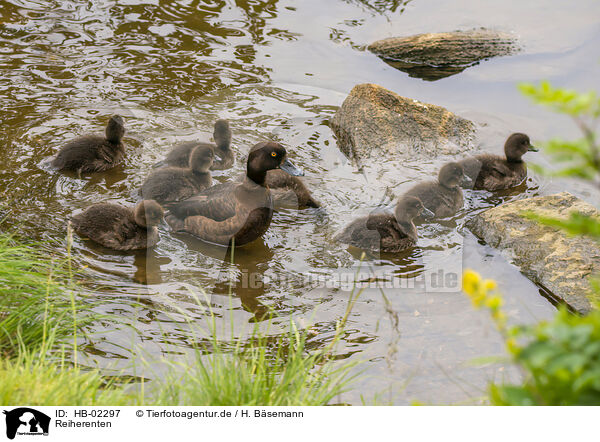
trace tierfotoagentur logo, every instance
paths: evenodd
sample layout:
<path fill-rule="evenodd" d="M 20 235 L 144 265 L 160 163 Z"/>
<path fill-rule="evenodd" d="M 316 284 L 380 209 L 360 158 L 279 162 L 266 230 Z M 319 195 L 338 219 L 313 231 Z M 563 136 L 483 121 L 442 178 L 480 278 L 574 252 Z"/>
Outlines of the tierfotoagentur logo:
<path fill-rule="evenodd" d="M 6 434 L 9 439 L 14 439 L 16 435 L 23 436 L 48 435 L 51 418 L 45 414 L 32 408 L 21 407 L 10 411 L 4 411 L 6 423 Z"/>

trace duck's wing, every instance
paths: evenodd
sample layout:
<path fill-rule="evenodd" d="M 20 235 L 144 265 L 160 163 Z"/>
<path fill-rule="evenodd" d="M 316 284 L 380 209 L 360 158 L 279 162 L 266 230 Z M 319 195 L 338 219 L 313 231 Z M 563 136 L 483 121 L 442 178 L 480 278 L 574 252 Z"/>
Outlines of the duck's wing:
<path fill-rule="evenodd" d="M 200 196 L 207 197 L 211 198 L 220 195 L 229 194 L 233 195 L 234 188 L 240 183 L 232 182 L 226 182 L 228 183 L 223 183 L 212 186 L 204 189 L 195 195 Z"/>
<path fill-rule="evenodd" d="M 217 221 L 214 219 L 201 216 L 195 216 L 187 217 L 184 222 L 183 230 L 205 241 L 225 245 L 229 244 L 233 237 L 240 232 L 245 225 L 248 217 L 248 213 L 244 211 L 222 221 Z"/>
<path fill-rule="evenodd" d="M 393 215 L 388 213 L 372 213 L 368 218 L 366 224 L 367 229 L 377 231 L 382 237 L 390 234 L 391 231 L 398 229 L 398 225 Z"/>
<path fill-rule="evenodd" d="M 236 200 L 235 195 L 231 192 L 226 192 L 215 195 L 208 195 L 200 194 L 182 201 L 166 205 L 170 213 L 180 219 L 184 219 L 193 216 L 200 216 L 217 221 L 223 221 L 236 215 Z"/>
<path fill-rule="evenodd" d="M 105 246 L 117 250 L 128 250 L 130 249 L 129 245 L 136 237 L 137 230 L 135 225 L 130 221 L 118 220 L 114 224 L 112 230 L 107 230 L 102 232 L 98 232 L 97 237 L 92 239 Z"/>
<path fill-rule="evenodd" d="M 512 172 L 510 168 L 505 164 L 497 162 L 491 165 L 491 170 L 496 173 L 504 177 L 504 176 L 508 176 L 512 174 Z"/>

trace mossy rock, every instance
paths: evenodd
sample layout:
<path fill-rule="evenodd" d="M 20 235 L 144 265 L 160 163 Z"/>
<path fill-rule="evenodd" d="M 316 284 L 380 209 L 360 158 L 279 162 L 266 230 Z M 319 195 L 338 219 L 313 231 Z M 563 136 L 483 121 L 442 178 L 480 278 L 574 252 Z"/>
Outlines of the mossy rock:
<path fill-rule="evenodd" d="M 491 246 L 501 250 L 534 282 L 542 286 L 573 309 L 581 313 L 589 312 L 592 307 L 591 297 L 592 292 L 589 280 L 591 276 L 600 275 L 600 245 L 591 238 L 584 236 L 569 236 L 565 232 L 524 217 L 522 213 L 530 211 L 540 215 L 567 219 L 571 212 L 578 212 L 588 216 L 600 216 L 596 208 L 567 192 L 552 195 L 532 198 L 510 202 L 483 212 L 474 217 L 467 225 L 474 234 Z"/>
<path fill-rule="evenodd" d="M 472 122 L 456 115 L 441 106 L 425 103 L 409 98 L 403 97 L 376 84 L 360 84 L 354 87 L 332 119 L 331 126 L 337 137 L 338 146 L 342 152 L 360 166 L 370 162 L 379 162 L 396 159 L 421 160 L 425 158 L 435 158 L 441 155 L 456 155 L 474 149 L 475 126 Z"/>

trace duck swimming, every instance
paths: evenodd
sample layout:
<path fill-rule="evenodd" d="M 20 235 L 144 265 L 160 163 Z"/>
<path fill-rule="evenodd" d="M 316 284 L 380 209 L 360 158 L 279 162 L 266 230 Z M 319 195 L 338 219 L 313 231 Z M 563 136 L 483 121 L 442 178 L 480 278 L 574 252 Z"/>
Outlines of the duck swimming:
<path fill-rule="evenodd" d="M 114 115 L 109 120 L 105 132 L 105 136 L 93 135 L 86 135 L 73 139 L 63 146 L 51 163 L 52 166 L 59 170 L 68 170 L 77 172 L 79 176 L 83 172 L 98 172 L 110 169 L 119 163 L 124 158 L 124 147 L 122 139 L 125 132 L 123 118 L 118 115 Z"/>
<path fill-rule="evenodd" d="M 388 253 L 398 253 L 414 246 L 418 238 L 417 231 L 412 219 L 422 214 L 429 216 L 434 216 L 422 203 L 418 198 L 410 196 L 402 196 L 399 200 L 393 213 L 373 213 L 368 216 L 356 219 L 343 229 L 334 239 L 342 243 L 348 244 L 362 249 Z"/>
<path fill-rule="evenodd" d="M 497 155 L 486 154 L 482 154 L 459 161 L 467 175 L 474 181 L 473 189 L 493 191 L 512 188 L 519 185 L 527 176 L 527 169 L 526 164 L 522 161 L 522 156 L 529 151 L 538 151 L 538 149 L 531 145 L 529 137 L 525 134 L 521 133 L 513 133 L 506 141 L 504 146 L 505 158 Z"/>
<path fill-rule="evenodd" d="M 73 217 L 71 222 L 74 230 L 81 236 L 92 240 L 108 248 L 124 251 L 150 248 L 156 245 L 159 239 L 157 226 L 163 217 L 163 209 L 158 203 L 152 200 L 144 200 L 137 204 L 134 209 L 123 207 L 119 205 L 108 203 L 102 203 L 94 204 L 81 213 Z"/>
<path fill-rule="evenodd" d="M 434 213 L 436 217 L 449 217 L 455 215 L 458 210 L 463 207 L 464 201 L 463 192 L 460 186 L 467 185 L 473 181 L 464 174 L 462 166 L 455 162 L 444 165 L 438 173 L 438 180 L 417 184 L 404 194 L 419 198 L 425 207 L 429 210 Z"/>
<path fill-rule="evenodd" d="M 178 201 L 191 197 L 200 191 L 211 186 L 212 182 L 212 178 L 209 170 L 213 163 L 214 153 L 212 149 L 200 146 L 196 146 L 193 150 L 189 160 L 189 164 L 187 168 L 169 167 L 152 171 L 140 189 L 140 193 L 144 199 L 151 199 L 156 201 L 161 204 Z"/>
<path fill-rule="evenodd" d="M 228 183 L 212 187 L 187 200 L 167 205 L 170 213 L 166 217 L 167 223 L 176 231 L 189 233 L 207 242 L 223 245 L 241 246 L 255 240 L 265 233 L 271 222 L 273 211 L 273 204 L 270 190 L 265 184 L 267 171 L 279 168 L 288 173 L 297 176 L 303 174 L 286 157 L 286 150 L 281 144 L 273 142 L 262 142 L 254 146 L 248 155 L 246 176 L 243 182 L 232 185 Z"/>
<path fill-rule="evenodd" d="M 153 167 L 161 167 L 166 165 L 170 166 L 183 168 L 188 167 L 190 157 L 192 150 L 196 147 L 200 147 L 213 149 L 216 157 L 217 157 L 210 168 L 212 170 L 223 170 L 231 168 L 234 164 L 235 156 L 231 146 L 232 133 L 229 124 L 227 120 L 220 119 L 215 122 L 213 136 L 216 144 L 201 142 L 187 142 L 177 145 L 167 156 L 163 161 L 156 163 Z"/>

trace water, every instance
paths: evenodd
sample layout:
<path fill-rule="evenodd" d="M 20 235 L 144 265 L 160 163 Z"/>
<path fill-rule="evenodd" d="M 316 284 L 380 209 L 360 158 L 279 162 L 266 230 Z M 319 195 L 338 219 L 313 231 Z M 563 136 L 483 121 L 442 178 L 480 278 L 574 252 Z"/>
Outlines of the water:
<path fill-rule="evenodd" d="M 172 235 L 163 225 L 160 244 L 152 251 L 128 254 L 111 251 L 75 237 L 73 257 L 82 270 L 97 312 L 121 315 L 132 321 L 135 329 L 102 322 L 96 327 L 107 334 L 88 342 L 82 351 L 110 372 L 132 371 L 132 361 L 141 355 L 174 358 L 185 354 L 192 342 L 183 312 L 201 324 L 206 315 L 193 296 L 202 290 L 221 321 L 233 320 L 240 333 L 272 307 L 279 315 L 269 333 L 279 334 L 290 315 L 301 324 L 313 324 L 312 347 L 325 346 L 350 297 L 347 287 L 314 286 L 313 282 L 367 271 L 363 278 L 397 279 L 414 288 L 365 290 L 353 312 L 339 352 L 340 358 L 362 360 L 363 375 L 354 390 L 339 399 L 354 404 L 377 397 L 384 402 L 479 403 L 489 380 L 517 379 L 514 369 L 502 364 L 471 363 L 475 357 L 503 354 L 502 342 L 485 312 L 474 311 L 453 278 L 466 266 L 498 281 L 513 322 L 529 322 L 551 316 L 554 308 L 533 284 L 496 251 L 478 242 L 463 225 L 474 213 L 505 200 L 568 190 L 595 204 L 597 196 L 588 186 L 575 182 L 551 182 L 535 175 L 524 188 L 500 197 L 467 192 L 467 206 L 457 217 L 440 223 L 420 225 L 420 246 L 398 258 L 368 256 L 361 264 L 359 254 L 334 244 L 331 237 L 349 220 L 390 202 L 413 182 L 434 176 L 443 160 L 400 163 L 383 159 L 381 176 L 358 173 L 338 150 L 328 122 L 354 84 L 377 83 L 402 95 L 444 106 L 478 124 L 481 151 L 499 152 L 506 136 L 512 131 L 525 131 L 535 140 L 578 135 L 571 121 L 532 105 L 516 91 L 516 82 L 549 79 L 554 85 L 597 90 L 600 70 L 600 6 L 595 0 L 582 0 L 569 4 L 558 1 L 415 0 L 411 1 L 195 1 L 191 0 L 51 1 L 0 1 L 0 118 L 2 135 L 0 189 L 10 208 L 6 222 L 32 238 L 53 241 L 52 253 L 64 257 L 66 224 L 71 214 L 99 200 L 134 205 L 138 188 L 152 167 L 178 141 L 209 139 L 216 118 L 230 119 L 238 161 L 232 170 L 214 174 L 220 182 L 241 175 L 246 151 L 259 140 L 274 139 L 288 146 L 290 157 L 306 171 L 306 183 L 327 209 L 327 216 L 313 210 L 278 212 L 264 238 L 230 255 L 182 235 Z M 486 61 L 457 75 L 435 82 L 425 82 L 395 70 L 361 48 L 375 40 L 391 36 L 481 27 L 513 32 L 523 49 L 518 55 Z M 127 159 L 121 167 L 80 180 L 50 171 L 43 163 L 68 139 L 83 133 L 102 131 L 109 114 L 123 114 L 126 124 Z M 431 274 L 445 277 L 445 292 L 431 286 Z M 259 275 L 256 284 L 245 283 L 249 275 Z M 529 159 L 547 165 L 539 153 Z"/>

